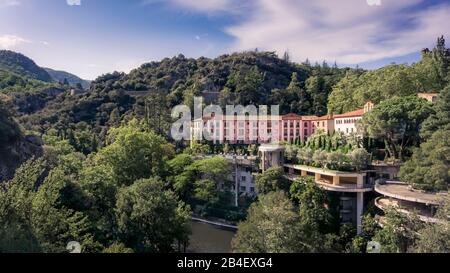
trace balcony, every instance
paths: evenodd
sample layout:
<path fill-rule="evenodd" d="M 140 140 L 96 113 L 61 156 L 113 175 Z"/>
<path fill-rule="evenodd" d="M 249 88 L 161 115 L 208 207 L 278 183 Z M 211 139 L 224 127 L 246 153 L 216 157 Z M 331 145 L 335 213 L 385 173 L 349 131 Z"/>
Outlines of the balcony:
<path fill-rule="evenodd" d="M 359 173 L 341 172 L 323 169 L 300 165 L 295 165 L 285 164 L 284 166 L 289 169 L 289 174 L 286 175 L 288 179 L 292 180 L 292 181 L 303 176 L 309 176 L 313 177 L 318 186 L 324 189 L 329 191 L 340 192 L 369 192 L 373 190 L 373 185 L 365 183 L 365 173 Z"/>

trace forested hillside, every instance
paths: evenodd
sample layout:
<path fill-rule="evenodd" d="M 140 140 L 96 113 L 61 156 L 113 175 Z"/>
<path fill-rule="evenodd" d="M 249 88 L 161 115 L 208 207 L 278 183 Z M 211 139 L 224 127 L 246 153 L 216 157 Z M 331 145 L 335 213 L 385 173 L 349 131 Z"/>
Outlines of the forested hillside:
<path fill-rule="evenodd" d="M 27 57 L 21 54 L 12 51 L 4 50 L 0 50 L 0 69 L 25 77 L 46 82 L 52 82 L 52 77 L 45 70 L 37 65 L 34 61 Z"/>
<path fill-rule="evenodd" d="M 433 50 L 426 49 L 422 50 L 422 59 L 417 63 L 412 65 L 394 64 L 386 66 L 377 70 L 369 71 L 358 71 L 350 70 L 345 76 L 334 88 L 329 100 L 328 109 L 330 113 L 341 113 L 354 110 L 363 106 L 369 100 L 377 104 L 384 100 L 397 96 L 403 96 L 414 95 L 421 92 L 439 92 L 447 86 L 450 81 L 450 51 L 445 44 L 445 39 L 442 37 L 438 39 L 436 46 Z"/>
<path fill-rule="evenodd" d="M 51 85 L 49 83 L 34 79 L 11 72 L 7 70 L 2 70 L 0 67 L 0 92 L 2 93 L 21 92 L 25 90 L 29 91 L 38 90 L 46 87 Z"/>
<path fill-rule="evenodd" d="M 180 55 L 179 56 L 145 64 L 128 74 L 115 72 L 101 76 L 91 83 L 89 92 L 79 95 L 71 96 L 66 92 L 46 102 L 46 107 L 33 111 L 29 109 L 18 109 L 19 113 L 26 113 L 19 119 L 26 129 L 42 134 L 56 128 L 58 135 L 71 138 L 78 150 L 88 153 L 94 150 L 92 146 L 103 145 L 108 129 L 119 125 L 122 120 L 147 117 L 150 124 L 158 124 L 158 128 L 151 126 L 155 131 L 168 137 L 168 124 L 170 124 L 170 110 L 174 105 L 183 104 L 192 105 L 194 96 L 212 95 L 213 101 L 222 105 L 231 104 L 269 104 L 280 104 L 282 114 L 293 113 L 322 115 L 327 113 L 326 104 L 332 88 L 350 69 L 340 69 L 335 66 L 331 67 L 327 63 L 312 65 L 308 63 L 296 64 L 279 58 L 272 52 L 247 52 L 221 56 L 216 59 L 190 59 Z M 25 101 L 28 96 L 23 94 L 12 96 L 16 105 L 28 105 Z M 34 96 L 41 97 L 40 92 L 35 92 Z M 165 122 L 156 121 L 152 119 L 160 119 Z"/>
<path fill-rule="evenodd" d="M 335 65 L 302 63 L 298 64 L 289 61 L 289 56 L 280 59 L 274 52 L 260 52 L 256 51 L 224 55 L 214 59 L 202 58 L 195 59 L 187 58 L 182 55 L 145 64 L 127 74 L 115 72 L 101 76 L 92 82 L 87 93 L 71 96 L 68 91 L 58 95 L 50 94 L 46 90 L 31 93 L 19 92 L 9 94 L 15 106 L 19 120 L 25 129 L 40 134 L 44 134 L 54 129 L 59 137 L 70 138 L 74 147 L 87 154 L 104 145 L 108 129 L 119 125 L 124 120 L 135 118 L 145 118 L 151 127 L 158 133 L 168 137 L 168 130 L 171 120 L 169 115 L 172 107 L 179 104 L 193 105 L 193 96 L 204 96 L 208 103 L 215 102 L 223 106 L 227 104 L 279 105 L 282 115 L 291 112 L 306 115 L 324 115 L 328 112 L 340 113 L 361 108 L 369 99 L 377 104 L 384 100 L 397 96 L 415 95 L 419 92 L 438 92 L 445 87 L 448 81 L 450 51 L 446 48 L 444 39 L 440 37 L 434 50 L 423 49 L 421 61 L 412 65 L 400 65 L 392 64 L 377 70 L 368 71 L 361 69 L 339 68 Z"/>
<path fill-rule="evenodd" d="M 90 81 L 84 80 L 77 76 L 73 74 L 63 71 L 54 70 L 50 68 L 44 68 L 49 74 L 52 78 L 53 80 L 58 82 L 63 83 L 70 85 L 74 87 L 81 87 L 85 89 L 89 88 Z"/>
<path fill-rule="evenodd" d="M 82 79 L 70 73 L 63 71 L 58 71 L 47 68 L 41 68 L 31 59 L 19 53 L 5 50 L 0 50 L 0 93 L 16 93 L 37 92 L 44 89 L 54 87 L 68 87 L 89 88 L 89 82 Z"/>

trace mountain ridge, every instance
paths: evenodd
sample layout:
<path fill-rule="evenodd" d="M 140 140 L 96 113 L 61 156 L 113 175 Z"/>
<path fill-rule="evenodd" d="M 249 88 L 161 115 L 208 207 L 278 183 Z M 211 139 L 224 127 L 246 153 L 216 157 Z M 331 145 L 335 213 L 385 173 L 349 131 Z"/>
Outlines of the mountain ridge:
<path fill-rule="evenodd" d="M 51 68 L 43 67 L 43 69 L 47 71 L 54 80 L 60 82 L 64 82 L 66 79 L 71 86 L 76 86 L 79 82 L 83 88 L 84 89 L 88 89 L 91 81 L 85 80 L 69 72 L 61 70 L 56 70 Z"/>
<path fill-rule="evenodd" d="M 18 75 L 37 80 L 50 83 L 54 80 L 47 71 L 41 67 L 36 64 L 33 60 L 26 56 L 20 53 L 8 50 L 0 50 L 0 69 L 11 72 Z"/>

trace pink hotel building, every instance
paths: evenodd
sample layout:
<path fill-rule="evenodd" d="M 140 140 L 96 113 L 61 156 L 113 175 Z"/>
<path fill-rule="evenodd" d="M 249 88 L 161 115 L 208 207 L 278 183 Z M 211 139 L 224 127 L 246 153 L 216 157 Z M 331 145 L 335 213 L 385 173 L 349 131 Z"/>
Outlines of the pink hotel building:
<path fill-rule="evenodd" d="M 275 116 L 232 116 L 228 115 L 204 117 L 200 119 L 197 119 L 192 122 L 192 140 L 198 140 L 206 139 L 217 143 L 246 144 L 280 142 L 293 142 L 297 140 L 304 140 L 320 130 L 331 133 L 337 131 L 346 134 L 357 133 L 356 123 L 362 116 L 373 108 L 373 104 L 368 102 L 363 109 L 338 115 L 329 115 L 321 117 L 313 116 L 301 116 L 293 113 L 285 115 Z"/>

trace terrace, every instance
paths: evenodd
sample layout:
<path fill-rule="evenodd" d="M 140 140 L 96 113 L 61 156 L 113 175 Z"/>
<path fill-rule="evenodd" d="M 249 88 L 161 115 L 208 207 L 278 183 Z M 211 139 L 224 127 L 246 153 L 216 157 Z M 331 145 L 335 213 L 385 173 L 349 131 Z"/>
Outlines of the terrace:
<path fill-rule="evenodd" d="M 398 200 L 387 197 L 378 197 L 375 201 L 375 206 L 384 211 L 390 208 L 394 208 L 398 211 L 407 215 L 412 215 L 410 214 L 416 213 L 420 220 L 424 222 L 431 223 L 435 223 L 439 221 L 437 218 L 434 218 L 434 211 L 435 209 L 431 206 L 422 205 L 414 203 L 407 201 Z"/>
<path fill-rule="evenodd" d="M 393 181 L 389 181 L 383 184 L 377 183 L 375 187 L 375 191 L 383 196 L 376 199 L 374 205 L 385 212 L 388 208 L 395 208 L 400 212 L 409 215 L 416 213 L 420 220 L 429 223 L 437 223 L 439 220 L 433 217 L 437 206 L 439 206 L 443 199 L 448 193 L 432 193 L 416 190 L 405 183 Z"/>
<path fill-rule="evenodd" d="M 393 181 L 389 181 L 383 184 L 378 183 L 375 187 L 375 191 L 382 195 L 396 199 L 406 201 L 428 205 L 439 205 L 447 194 L 448 193 L 430 193 L 422 191 L 412 189 L 407 183 Z"/>
<path fill-rule="evenodd" d="M 312 167 L 301 165 L 297 165 L 285 164 L 284 166 L 287 170 L 287 176 L 290 180 L 294 180 L 300 177 L 305 176 L 309 176 L 314 177 L 316 183 L 325 190 L 339 192 L 368 192 L 373 190 L 373 185 L 366 182 L 366 173 L 359 173 L 336 171 Z"/>

